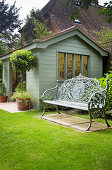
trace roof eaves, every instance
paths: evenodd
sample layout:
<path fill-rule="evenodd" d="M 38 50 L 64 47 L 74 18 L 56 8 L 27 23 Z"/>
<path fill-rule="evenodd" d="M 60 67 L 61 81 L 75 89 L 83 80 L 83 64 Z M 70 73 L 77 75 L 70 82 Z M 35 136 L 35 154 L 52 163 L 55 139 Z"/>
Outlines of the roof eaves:
<path fill-rule="evenodd" d="M 31 50 L 31 46 L 35 44 L 32 49 L 35 48 L 40 48 L 40 47 L 43 48 L 41 45 L 41 43 L 45 42 L 57 37 L 66 33 L 68 33 L 72 31 L 77 30 L 79 31 L 89 39 L 93 42 L 99 47 L 103 50 L 107 52 L 108 52 L 108 49 L 106 49 L 103 47 L 98 43 L 94 40 L 88 35 L 78 26 L 73 26 L 65 30 L 61 31 L 58 33 L 56 33 L 52 35 L 42 39 L 35 40 L 32 42 L 28 44 L 17 49 L 11 51 L 0 56 L 0 58 L 9 54 L 17 50 L 21 50 L 21 49 L 29 47 L 29 50 Z M 37 43 L 40 43 L 39 47 L 38 47 Z"/>
<path fill-rule="evenodd" d="M 30 43 L 29 43 L 16 49 L 10 51 L 5 53 L 2 55 L 0 55 L 0 59 L 4 57 L 5 56 L 7 56 L 15 51 L 20 50 L 24 48 L 28 48 L 27 47 L 32 45 L 34 43 L 32 42 Z"/>
<path fill-rule="evenodd" d="M 78 30 L 79 31 L 83 34 L 89 39 L 102 49 L 103 49 L 103 50 L 108 52 L 108 50 L 100 45 L 99 43 L 94 40 L 86 33 L 79 27 L 81 26 L 76 25 L 74 26 L 73 26 L 65 30 L 61 31 L 58 33 L 56 33 L 52 35 L 42 39 L 35 40 L 34 42 L 39 43 L 40 42 L 44 42 L 59 36 L 72 31 L 74 30 Z"/>

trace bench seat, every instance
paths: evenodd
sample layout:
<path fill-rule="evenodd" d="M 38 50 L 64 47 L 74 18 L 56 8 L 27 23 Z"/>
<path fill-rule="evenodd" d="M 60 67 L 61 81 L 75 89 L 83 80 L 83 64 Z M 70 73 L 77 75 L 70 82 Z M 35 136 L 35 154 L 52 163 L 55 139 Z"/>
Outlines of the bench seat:
<path fill-rule="evenodd" d="M 88 111 L 88 103 L 74 102 L 69 101 L 55 100 L 49 101 L 51 100 L 44 100 L 44 103 L 51 104 L 59 106 L 63 106 L 72 108 L 77 109 Z"/>

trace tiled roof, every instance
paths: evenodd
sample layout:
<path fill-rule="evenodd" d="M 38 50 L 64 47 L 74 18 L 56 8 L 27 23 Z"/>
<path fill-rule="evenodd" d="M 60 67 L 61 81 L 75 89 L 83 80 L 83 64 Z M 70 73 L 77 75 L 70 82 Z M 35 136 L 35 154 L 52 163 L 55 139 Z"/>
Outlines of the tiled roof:
<path fill-rule="evenodd" d="M 45 8 L 44 6 L 42 10 L 43 14 L 47 14 L 52 8 L 55 4 L 56 0 L 50 0 L 45 6 Z"/>
<path fill-rule="evenodd" d="M 76 25 L 75 22 L 70 20 L 69 17 L 73 9 L 69 6 L 70 7 L 65 7 L 63 0 L 50 0 L 48 3 L 42 10 L 44 17 L 48 16 L 49 15 L 53 20 L 56 25 L 60 31 L 61 31 L 70 27 Z M 100 31 L 102 27 L 110 27 L 112 30 L 112 28 L 109 24 L 105 22 L 105 17 L 101 15 L 99 15 L 97 11 L 102 7 L 100 6 L 90 6 L 88 10 L 84 11 L 85 10 L 80 9 L 80 15 L 78 19 L 80 20 L 81 24 L 81 28 L 83 28 L 86 33 L 93 39 L 96 41 L 100 40 L 99 39 L 97 36 L 92 34 L 91 31 L 92 30 L 96 31 Z"/>

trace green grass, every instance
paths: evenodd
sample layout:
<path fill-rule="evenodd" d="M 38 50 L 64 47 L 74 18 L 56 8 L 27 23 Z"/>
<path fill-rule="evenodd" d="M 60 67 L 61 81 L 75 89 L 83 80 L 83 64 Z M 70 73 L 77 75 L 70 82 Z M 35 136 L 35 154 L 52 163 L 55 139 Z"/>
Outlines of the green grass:
<path fill-rule="evenodd" d="M 79 170 L 77 169 L 84 170 L 112 170 L 112 130 L 110 129 L 105 130 L 97 132 L 89 133 L 83 133 L 74 131 L 73 129 L 60 126 L 61 125 L 52 124 L 39 118 L 35 118 L 34 114 L 35 115 L 41 115 L 34 111 L 25 112 L 17 113 L 10 113 L 0 110 L 0 170 L 60 170 Z M 108 122 L 112 125 L 112 121 Z"/>

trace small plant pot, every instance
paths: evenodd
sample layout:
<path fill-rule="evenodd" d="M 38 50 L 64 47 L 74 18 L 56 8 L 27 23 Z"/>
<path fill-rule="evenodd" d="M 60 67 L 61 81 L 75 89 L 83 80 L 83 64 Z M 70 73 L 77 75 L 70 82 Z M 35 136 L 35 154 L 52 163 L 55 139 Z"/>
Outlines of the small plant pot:
<path fill-rule="evenodd" d="M 30 98 L 28 99 L 18 98 L 16 99 L 17 105 L 18 110 L 22 111 L 27 110 L 31 109 L 30 108 L 31 102 Z"/>
<path fill-rule="evenodd" d="M 9 97 L 6 96 L 0 96 L 0 103 L 2 103 L 7 102 L 7 98 Z"/>

